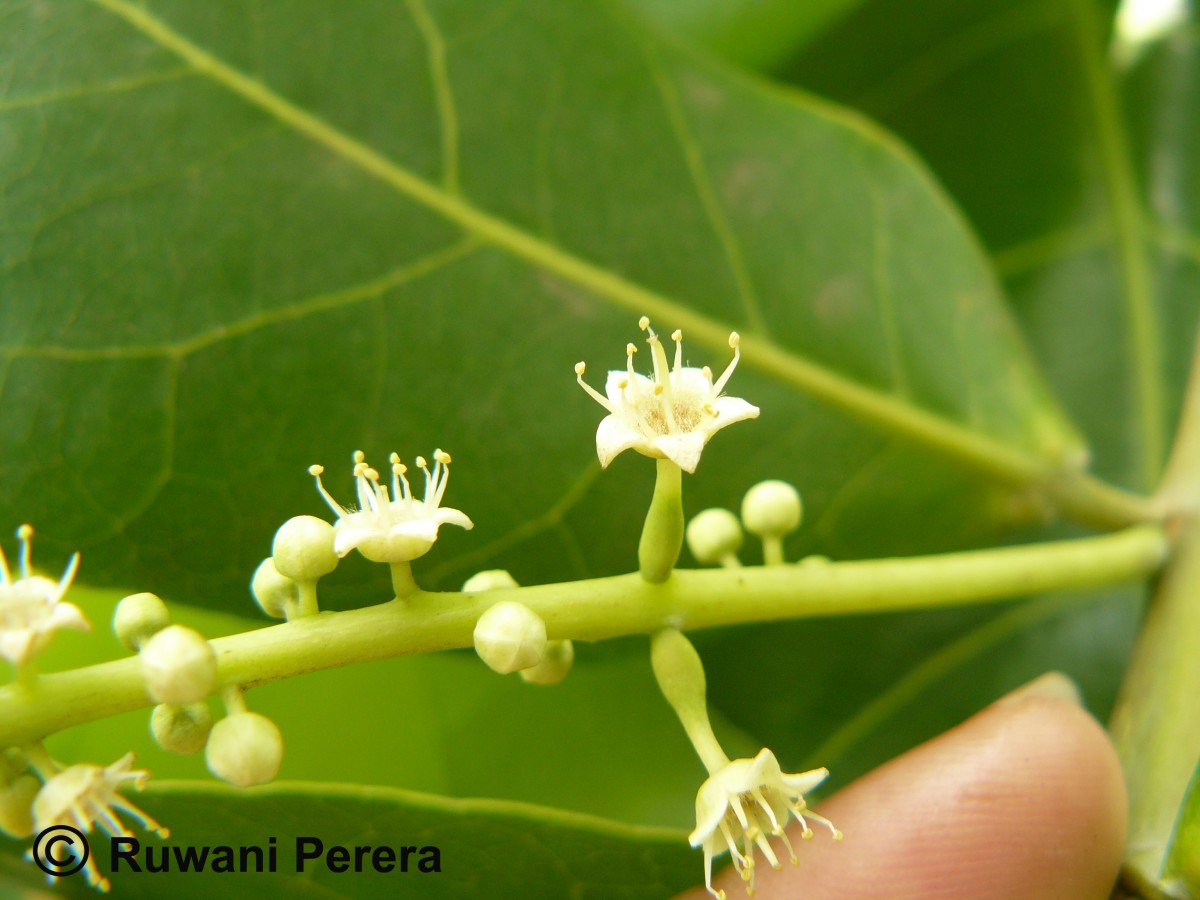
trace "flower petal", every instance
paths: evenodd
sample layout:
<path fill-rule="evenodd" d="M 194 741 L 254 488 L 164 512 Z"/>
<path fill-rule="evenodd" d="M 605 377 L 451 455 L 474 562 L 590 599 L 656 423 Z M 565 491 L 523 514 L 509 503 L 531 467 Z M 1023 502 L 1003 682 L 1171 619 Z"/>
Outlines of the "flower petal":
<path fill-rule="evenodd" d="M 664 456 L 677 464 L 680 468 L 689 473 L 694 473 L 709 435 L 702 431 L 684 433 L 661 435 L 654 440 L 654 446 L 661 452 L 653 455 Z"/>
<path fill-rule="evenodd" d="M 600 464 L 604 468 L 618 455 L 628 449 L 633 448 L 646 455 L 661 458 L 664 454 L 656 450 L 651 441 L 616 415 L 610 414 L 601 420 L 596 433 L 597 453 Z"/>

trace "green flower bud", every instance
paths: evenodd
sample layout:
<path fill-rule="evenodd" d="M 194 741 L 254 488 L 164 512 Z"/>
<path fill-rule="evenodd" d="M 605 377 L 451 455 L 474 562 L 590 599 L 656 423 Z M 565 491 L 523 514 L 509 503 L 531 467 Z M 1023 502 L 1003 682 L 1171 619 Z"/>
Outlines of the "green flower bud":
<path fill-rule="evenodd" d="M 113 630 L 120 641 L 129 650 L 137 652 L 141 644 L 169 625 L 169 613 L 163 601 L 153 593 L 140 593 L 124 597 L 118 604 L 113 615 Z"/>
<path fill-rule="evenodd" d="M 234 786 L 247 787 L 270 782 L 278 775 L 283 755 L 283 740 L 280 730 L 269 718 L 253 712 L 233 713 L 215 724 L 209 736 L 206 751 L 206 761 L 211 773 Z"/>
<path fill-rule="evenodd" d="M 741 548 L 744 538 L 741 524 L 736 516 L 728 510 L 721 508 L 710 508 L 699 513 L 689 522 L 686 531 L 686 541 L 691 552 L 697 561 L 706 565 L 717 565 L 731 559 L 736 559 L 736 554 Z"/>
<path fill-rule="evenodd" d="M 480 658 L 497 673 L 506 674 L 538 665 L 544 658 L 547 645 L 545 623 L 527 607 L 514 601 L 502 601 L 489 608 L 479 619 L 474 631 L 474 646 Z"/>
<path fill-rule="evenodd" d="M 251 584 L 251 592 L 260 608 L 268 615 L 277 618 L 286 618 L 289 610 L 295 610 L 299 601 L 298 588 L 296 582 L 278 572 L 272 557 L 268 557 L 262 561 L 254 573 Z"/>
<path fill-rule="evenodd" d="M 777 480 L 768 480 L 760 483 L 751 488 L 744 497 L 741 510 L 742 520 L 747 530 L 760 537 L 781 537 L 794 531 L 799 527 L 802 516 L 802 502 L 798 491 L 790 484 Z"/>
<path fill-rule="evenodd" d="M 148 695 L 156 702 L 182 706 L 202 700 L 212 692 L 216 682 L 217 664 L 215 653 L 206 639 L 193 629 L 178 625 L 171 625 L 156 634 L 143 645 L 140 653 L 143 677 Z"/>
<path fill-rule="evenodd" d="M 499 569 L 480 571 L 470 577 L 462 586 L 462 592 L 482 592 L 500 589 L 510 589 L 520 587 L 508 570 Z"/>
<path fill-rule="evenodd" d="M 33 834 L 34 824 L 32 809 L 33 803 L 42 786 L 40 780 L 31 773 L 26 772 L 17 775 L 0 774 L 0 830 L 14 838 L 23 839 Z"/>
<path fill-rule="evenodd" d="M 275 568 L 280 574 L 297 582 L 314 582 L 335 569 L 339 560 L 334 551 L 334 526 L 318 517 L 304 515 L 291 518 L 277 530 L 273 544 L 273 560 Z"/>
<path fill-rule="evenodd" d="M 213 722 L 211 713 L 206 703 L 198 702 L 184 706 L 161 704 L 154 708 L 151 718 L 151 730 L 156 741 L 163 749 L 180 754 L 194 754 L 205 747 Z"/>
<path fill-rule="evenodd" d="M 554 640 L 548 642 L 542 661 L 536 665 L 520 670 L 520 675 L 523 680 L 529 683 L 544 685 L 554 685 L 565 679 L 572 666 L 574 658 L 573 642 L 569 640 Z"/>

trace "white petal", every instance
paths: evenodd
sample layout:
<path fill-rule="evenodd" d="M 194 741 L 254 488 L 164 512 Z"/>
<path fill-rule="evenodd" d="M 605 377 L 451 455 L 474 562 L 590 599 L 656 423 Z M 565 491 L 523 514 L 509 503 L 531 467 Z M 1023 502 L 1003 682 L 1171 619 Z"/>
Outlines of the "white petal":
<path fill-rule="evenodd" d="M 730 424 L 747 419 L 758 417 L 760 411 L 758 407 L 754 406 L 741 398 L 724 396 L 713 401 L 711 405 L 716 416 L 708 419 L 709 424 L 708 428 L 710 435 Z"/>
<path fill-rule="evenodd" d="M 821 768 L 794 774 L 782 774 L 782 783 L 794 794 L 802 795 L 809 792 L 825 780 L 829 774 L 827 768 Z"/>
<path fill-rule="evenodd" d="M 628 371 L 623 370 L 609 370 L 605 385 L 605 393 L 610 403 L 615 409 L 629 408 L 631 400 L 648 393 L 653 394 L 654 382 L 642 375 L 635 373 L 632 382 L 628 383 L 624 392 L 619 385 L 629 381 Z"/>
<path fill-rule="evenodd" d="M 80 609 L 75 604 L 59 602 L 54 606 L 49 625 L 52 629 L 70 628 L 80 630 L 90 630 L 90 624 Z"/>
<path fill-rule="evenodd" d="M 603 469 L 618 455 L 628 449 L 633 448 L 648 456 L 660 457 L 664 454 L 655 451 L 653 444 L 643 435 L 620 418 L 610 414 L 601 420 L 596 433 L 597 453 L 600 463 Z"/>
<path fill-rule="evenodd" d="M 473 528 L 473 523 L 467 515 L 461 511 L 453 508 L 443 507 L 439 507 L 433 514 L 433 518 L 439 525 L 444 524 L 452 524 L 463 528 L 469 530 Z"/>
<path fill-rule="evenodd" d="M 689 473 L 694 473 L 700 459 L 703 449 L 709 435 L 702 431 L 696 431 L 687 433 L 662 435 L 655 439 L 654 444 L 660 454 L 676 463 L 680 468 Z"/>
<path fill-rule="evenodd" d="M 339 558 L 343 558 L 366 541 L 382 536 L 372 514 L 356 513 L 338 520 L 335 524 L 334 552 Z"/>

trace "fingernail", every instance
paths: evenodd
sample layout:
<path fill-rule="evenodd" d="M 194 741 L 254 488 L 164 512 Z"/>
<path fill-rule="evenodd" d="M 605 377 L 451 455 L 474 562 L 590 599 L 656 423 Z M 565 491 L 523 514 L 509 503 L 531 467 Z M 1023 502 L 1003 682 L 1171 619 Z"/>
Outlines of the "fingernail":
<path fill-rule="evenodd" d="M 1066 675 L 1056 670 L 1044 674 L 1023 685 L 1001 698 L 998 702 L 1005 704 L 1019 703 L 1030 698 L 1056 698 L 1082 707 L 1082 697 L 1076 684 Z"/>

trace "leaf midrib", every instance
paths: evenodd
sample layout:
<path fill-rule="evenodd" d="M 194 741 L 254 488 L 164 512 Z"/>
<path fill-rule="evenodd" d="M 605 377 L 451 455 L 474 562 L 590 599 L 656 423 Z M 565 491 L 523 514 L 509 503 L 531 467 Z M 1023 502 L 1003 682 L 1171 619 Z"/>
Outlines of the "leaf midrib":
<path fill-rule="evenodd" d="M 725 348 L 729 326 L 696 312 L 668 298 L 565 251 L 479 209 L 419 177 L 209 53 L 143 9 L 123 0 L 90 0 L 124 20 L 162 48 L 180 57 L 198 72 L 289 127 L 481 239 L 556 274 L 633 313 L 668 320 L 711 348 Z M 1096 519 L 1114 522 L 1128 520 L 1137 501 L 1126 502 L 1109 489 L 1075 473 L 1062 473 L 1060 461 L 1047 459 L 860 384 L 793 353 L 760 336 L 746 334 L 741 343 L 747 363 L 782 382 L 806 392 L 885 431 L 890 430 L 954 458 L 993 477 L 1018 485 L 1041 484 L 1066 508 L 1086 511 L 1098 501 L 1102 509 Z"/>

